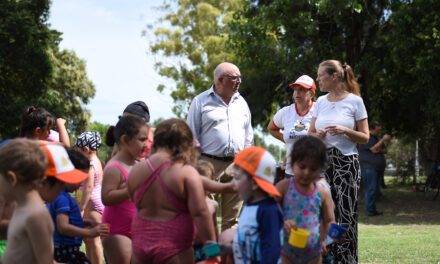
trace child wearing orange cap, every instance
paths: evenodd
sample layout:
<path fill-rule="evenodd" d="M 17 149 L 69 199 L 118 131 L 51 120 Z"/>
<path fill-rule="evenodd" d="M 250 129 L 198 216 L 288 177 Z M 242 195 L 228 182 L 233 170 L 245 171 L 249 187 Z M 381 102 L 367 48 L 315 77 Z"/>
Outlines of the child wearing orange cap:
<path fill-rule="evenodd" d="M 281 210 L 279 206 L 271 196 L 281 196 L 273 184 L 275 178 L 276 162 L 274 158 L 268 151 L 263 148 L 254 146 L 245 149 L 239 152 L 234 159 L 233 178 L 232 182 L 234 190 L 236 190 L 241 198 L 246 204 L 242 210 L 235 235 L 232 242 L 232 247 L 234 259 L 234 263 L 277 263 L 280 257 L 281 247 L 281 231 L 283 224 L 283 218 Z"/>
<path fill-rule="evenodd" d="M 72 184 L 65 183 L 65 190 L 56 198 L 54 202 L 48 203 L 46 205 L 49 211 L 55 226 L 55 231 L 53 236 L 54 242 L 54 260 L 60 263 L 81 263 L 85 264 L 94 263 L 93 261 L 88 259 L 84 253 L 80 251 L 80 249 L 83 239 L 96 237 L 103 234 L 106 234 L 109 230 L 106 225 L 96 225 L 96 222 L 91 219 L 82 219 L 78 205 L 69 193 L 79 188 L 80 183 Z M 67 151 L 69 158 L 77 169 L 87 173 L 90 169 L 90 163 L 87 157 L 80 152 L 69 148 Z M 87 220 L 93 228 L 85 228 L 86 220 Z"/>

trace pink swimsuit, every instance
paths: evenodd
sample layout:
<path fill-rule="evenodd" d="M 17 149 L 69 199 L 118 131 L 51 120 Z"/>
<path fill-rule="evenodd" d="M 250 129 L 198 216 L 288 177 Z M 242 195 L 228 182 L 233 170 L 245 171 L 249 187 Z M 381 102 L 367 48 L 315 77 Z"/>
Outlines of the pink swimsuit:
<path fill-rule="evenodd" d="M 110 206 L 105 206 L 104 211 L 102 218 L 102 222 L 109 223 L 110 225 L 110 235 L 114 234 L 118 234 L 128 236 L 126 237 L 132 238 L 131 225 L 133 217 L 136 212 L 136 207 L 133 202 L 129 199 L 128 199 L 118 204 Z M 128 176 L 128 172 L 118 163 L 113 162 L 106 165 L 104 170 L 111 166 L 115 166 L 119 168 L 124 175 L 126 183 Z"/>
<path fill-rule="evenodd" d="M 134 200 L 137 206 L 138 206 L 147 190 L 153 182 L 157 179 L 162 189 L 168 200 L 172 205 L 177 213 L 171 219 L 162 221 L 150 220 L 144 217 L 138 212 L 134 215 L 132 226 L 132 232 L 133 236 L 132 241 L 133 252 L 139 262 L 146 263 L 164 263 L 170 258 L 187 249 L 192 247 L 195 236 L 195 227 L 185 201 L 175 196 L 166 186 L 159 176 L 162 169 L 171 164 L 171 161 L 164 163 L 155 170 L 149 160 L 145 160 L 153 172 L 136 190 L 134 194 Z"/>

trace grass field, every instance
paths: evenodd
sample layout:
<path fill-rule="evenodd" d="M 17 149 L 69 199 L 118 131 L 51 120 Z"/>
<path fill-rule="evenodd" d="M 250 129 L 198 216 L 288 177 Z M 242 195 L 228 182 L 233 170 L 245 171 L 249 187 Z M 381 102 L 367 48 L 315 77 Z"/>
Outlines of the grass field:
<path fill-rule="evenodd" d="M 385 213 L 381 216 L 371 217 L 366 216 L 364 204 L 364 194 L 361 189 L 359 208 L 359 263 L 400 263 L 417 264 L 440 263 L 440 197 L 435 201 L 424 201 L 423 192 L 413 190 L 411 185 L 403 185 L 393 184 L 393 178 L 387 177 L 388 188 L 382 190 L 382 194 L 377 203 L 377 209 Z"/>
<path fill-rule="evenodd" d="M 381 216 L 371 217 L 366 216 L 363 199 L 363 193 L 361 193 L 361 200 L 359 204 L 359 263 L 440 263 L 440 198 L 436 201 L 424 201 L 423 192 L 413 190 L 411 185 L 398 185 L 388 182 L 388 188 L 382 190 L 382 194 L 377 203 L 377 209 L 385 214 Z"/>

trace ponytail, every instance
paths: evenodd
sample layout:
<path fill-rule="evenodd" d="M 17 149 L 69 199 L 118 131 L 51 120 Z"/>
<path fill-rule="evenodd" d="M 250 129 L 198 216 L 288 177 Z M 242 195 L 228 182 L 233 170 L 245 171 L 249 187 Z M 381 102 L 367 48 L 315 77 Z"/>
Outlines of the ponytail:
<path fill-rule="evenodd" d="M 114 146 L 115 142 L 114 133 L 115 126 L 110 126 L 107 131 L 106 133 L 106 137 L 105 142 L 108 146 Z"/>
<path fill-rule="evenodd" d="M 344 73 L 344 79 L 347 90 L 347 91 L 356 95 L 361 96 L 360 91 L 359 85 L 356 80 L 353 72 L 351 67 L 347 64 L 346 63 L 342 66 Z"/>

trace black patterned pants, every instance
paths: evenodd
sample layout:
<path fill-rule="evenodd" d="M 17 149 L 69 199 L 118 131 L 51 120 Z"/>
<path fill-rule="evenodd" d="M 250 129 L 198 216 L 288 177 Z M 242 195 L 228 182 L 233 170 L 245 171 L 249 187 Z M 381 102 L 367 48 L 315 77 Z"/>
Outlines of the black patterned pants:
<path fill-rule="evenodd" d="M 331 187 L 331 192 L 333 200 L 335 204 L 335 221 L 339 224 L 348 228 L 347 233 L 347 237 L 342 243 L 334 244 L 332 249 L 334 256 L 334 263 L 348 263 L 346 264 L 358 263 L 358 210 L 357 212 L 360 181 L 360 166 L 357 154 L 346 156 L 341 153 L 337 148 L 331 148 L 327 150 L 328 158 L 328 167 L 325 174 L 326 179 Z"/>

